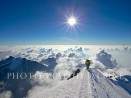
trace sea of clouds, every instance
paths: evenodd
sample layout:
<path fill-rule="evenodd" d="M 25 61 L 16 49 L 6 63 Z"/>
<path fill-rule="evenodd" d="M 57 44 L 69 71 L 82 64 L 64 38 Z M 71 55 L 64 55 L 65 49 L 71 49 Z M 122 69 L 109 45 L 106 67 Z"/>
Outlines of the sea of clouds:
<path fill-rule="evenodd" d="M 43 64 L 47 66 L 55 64 L 54 65 L 53 73 L 53 77 L 52 78 L 52 73 L 42 72 L 37 71 L 34 76 L 40 74 L 47 77 L 46 78 L 41 78 L 37 79 L 35 78 L 31 80 L 32 85 L 34 85 L 31 90 L 29 90 L 27 97 L 31 98 L 31 96 L 39 93 L 39 91 L 43 90 L 44 87 L 45 91 L 47 89 L 53 87 L 61 82 L 61 80 L 67 79 L 76 69 L 85 67 L 85 60 L 87 59 L 91 60 L 92 67 L 98 68 L 103 71 L 110 72 L 114 72 L 117 74 L 121 73 L 119 72 L 123 72 L 122 74 L 131 75 L 131 65 L 130 61 L 131 57 L 131 46 L 127 45 L 76 45 L 32 45 L 24 46 L 20 45 L 22 46 L 0 46 L 0 60 L 8 58 L 10 56 L 16 57 L 20 57 L 35 61 L 36 61 Z M 11 92 L 9 91 L 7 91 L 0 94 L 0 98 L 2 96 L 7 96 L 4 98 L 10 98 L 11 96 Z M 50 61 L 48 61 L 50 57 L 51 58 Z M 44 61 L 45 59 L 46 61 L 46 62 Z M 114 68 L 113 69 L 113 70 L 110 69 Z"/>

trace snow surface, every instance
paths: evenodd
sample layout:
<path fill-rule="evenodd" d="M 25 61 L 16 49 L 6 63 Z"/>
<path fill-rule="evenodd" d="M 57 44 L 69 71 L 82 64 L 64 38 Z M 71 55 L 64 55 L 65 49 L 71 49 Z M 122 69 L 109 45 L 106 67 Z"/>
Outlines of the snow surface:
<path fill-rule="evenodd" d="M 131 98 L 131 96 L 122 88 L 118 86 L 113 83 L 107 78 L 102 75 L 98 70 L 94 68 L 90 68 L 92 69 L 88 70 L 85 68 L 83 68 L 80 73 L 80 74 L 76 76 L 69 80 L 65 80 L 61 82 L 57 85 L 51 88 L 40 90 L 42 91 L 38 91 L 40 92 L 36 94 L 30 93 L 28 96 L 28 98 Z"/>

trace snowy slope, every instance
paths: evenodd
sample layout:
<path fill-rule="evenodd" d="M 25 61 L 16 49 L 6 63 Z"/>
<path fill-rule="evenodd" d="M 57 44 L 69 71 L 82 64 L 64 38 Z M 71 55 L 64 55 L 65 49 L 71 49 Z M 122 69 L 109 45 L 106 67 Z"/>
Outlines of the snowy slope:
<path fill-rule="evenodd" d="M 65 80 L 58 85 L 49 89 L 46 89 L 34 95 L 32 94 L 30 94 L 29 98 L 131 98 L 131 95 L 130 95 L 122 88 L 118 86 L 113 83 L 107 78 L 106 77 L 102 78 L 103 76 L 99 71 L 99 70 L 93 68 L 89 70 L 86 70 L 85 68 L 83 69 L 82 69 L 80 73 L 75 77 L 69 80 Z"/>
<path fill-rule="evenodd" d="M 26 73 L 30 72 L 43 71 L 48 71 L 51 69 L 46 66 L 43 65 L 45 64 L 41 64 L 35 61 L 32 61 L 25 58 L 17 57 L 17 58 L 10 56 L 10 57 L 4 60 L 1 60 L 0 63 L 0 73 L 3 72 L 3 71 L 8 69 L 9 71 L 9 69 L 13 71 L 14 72 L 28 72 Z"/>

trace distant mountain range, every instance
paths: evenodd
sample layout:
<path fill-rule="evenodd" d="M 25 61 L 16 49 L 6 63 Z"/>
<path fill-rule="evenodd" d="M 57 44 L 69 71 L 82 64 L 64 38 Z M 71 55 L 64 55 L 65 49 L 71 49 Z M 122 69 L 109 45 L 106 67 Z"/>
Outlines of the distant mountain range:
<path fill-rule="evenodd" d="M 28 60 L 25 58 L 17 57 L 17 58 L 10 56 L 10 57 L 4 60 L 1 60 L 0 63 L 0 93 L 7 90 L 11 90 L 12 94 L 13 92 L 13 97 L 16 98 L 21 98 L 26 97 L 28 90 L 32 88 L 31 80 L 27 75 L 27 78 L 26 79 L 22 79 L 20 78 L 16 79 L 16 76 L 15 77 L 15 79 L 12 78 L 8 79 L 8 74 L 10 73 L 12 73 L 10 74 L 15 73 L 15 74 L 16 75 L 16 73 L 27 73 L 28 76 L 28 73 L 35 74 L 36 71 L 53 72 L 53 69 L 55 66 L 57 64 L 55 59 L 53 58 L 46 59 L 41 61 L 41 63 L 39 63 L 35 61 Z M 22 94 L 19 94 L 20 93 Z"/>

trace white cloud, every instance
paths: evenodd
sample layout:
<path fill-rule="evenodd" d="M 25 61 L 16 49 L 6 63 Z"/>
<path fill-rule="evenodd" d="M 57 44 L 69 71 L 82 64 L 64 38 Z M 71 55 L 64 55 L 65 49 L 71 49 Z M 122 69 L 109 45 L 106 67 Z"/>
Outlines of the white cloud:
<path fill-rule="evenodd" d="M 0 98 L 11 98 L 12 96 L 12 95 L 11 91 L 5 91 L 1 93 L 0 94 Z"/>
<path fill-rule="evenodd" d="M 108 68 L 112 68 L 116 67 L 117 63 L 116 64 L 116 59 L 112 57 L 112 55 L 107 53 L 103 50 L 101 51 L 100 52 L 96 54 L 96 60 L 99 61 Z"/>
<path fill-rule="evenodd" d="M 32 87 L 33 85 L 32 89 L 29 90 L 27 96 L 25 97 L 30 98 L 37 98 L 37 95 L 41 94 L 41 90 L 43 93 L 45 89 L 46 90 L 50 89 L 58 84 L 59 81 L 55 79 L 53 79 L 53 75 L 50 73 L 37 71 L 33 76 L 33 79 L 31 81 Z"/>
<path fill-rule="evenodd" d="M 119 68 L 114 70 L 117 75 L 123 75 L 121 76 L 126 75 L 130 75 L 131 77 L 131 68 Z"/>

